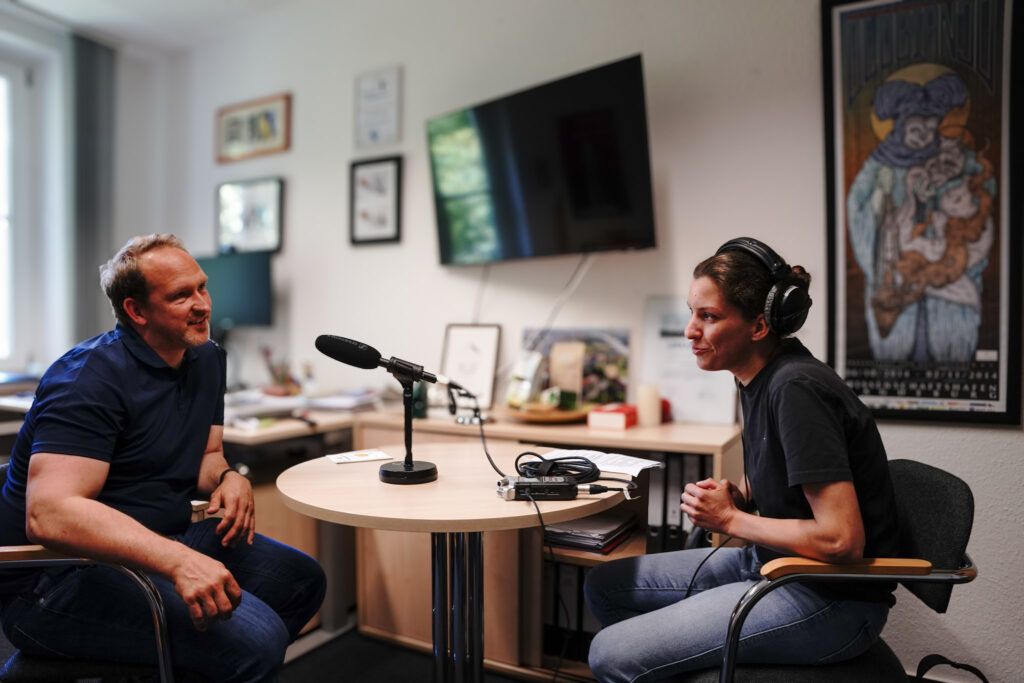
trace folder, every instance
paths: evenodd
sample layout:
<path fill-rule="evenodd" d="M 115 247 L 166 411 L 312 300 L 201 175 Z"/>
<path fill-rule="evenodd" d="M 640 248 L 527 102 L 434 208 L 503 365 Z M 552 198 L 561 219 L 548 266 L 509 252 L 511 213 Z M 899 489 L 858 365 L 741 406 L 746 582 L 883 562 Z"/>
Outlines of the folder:
<path fill-rule="evenodd" d="M 682 527 L 681 495 L 683 486 L 683 456 L 679 454 L 668 454 L 665 481 L 665 511 L 664 524 L 665 528 L 664 541 L 664 550 L 669 551 L 683 549 L 685 542 L 685 534 Z"/>
<path fill-rule="evenodd" d="M 657 467 L 649 470 L 648 521 L 647 553 L 655 553 L 664 551 L 664 540 L 665 492 L 665 467 Z"/>

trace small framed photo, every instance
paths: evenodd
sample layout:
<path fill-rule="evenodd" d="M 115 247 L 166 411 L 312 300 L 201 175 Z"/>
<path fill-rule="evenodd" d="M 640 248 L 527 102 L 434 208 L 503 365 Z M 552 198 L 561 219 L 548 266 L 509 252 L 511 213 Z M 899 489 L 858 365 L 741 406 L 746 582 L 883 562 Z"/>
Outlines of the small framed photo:
<path fill-rule="evenodd" d="M 226 182 L 219 185 L 216 194 L 217 237 L 218 251 L 223 252 L 246 252 L 263 251 L 276 252 L 280 250 L 282 241 L 283 178 L 267 178 L 243 181 Z"/>
<path fill-rule="evenodd" d="M 290 148 L 291 94 L 284 93 L 221 108 L 216 114 L 216 150 L 218 163 L 229 163 L 257 156 L 282 152 Z"/>
<path fill-rule="evenodd" d="M 450 324 L 446 327 L 441 367 L 441 372 L 476 395 L 480 408 L 484 410 L 491 408 L 500 345 L 501 329 L 498 324 Z M 472 402 L 460 398 L 460 405 L 472 406 Z"/>
<path fill-rule="evenodd" d="M 399 156 L 354 161 L 351 165 L 351 199 L 350 236 L 352 245 L 392 242 L 400 241 L 401 211 L 400 205 L 402 160 Z"/>

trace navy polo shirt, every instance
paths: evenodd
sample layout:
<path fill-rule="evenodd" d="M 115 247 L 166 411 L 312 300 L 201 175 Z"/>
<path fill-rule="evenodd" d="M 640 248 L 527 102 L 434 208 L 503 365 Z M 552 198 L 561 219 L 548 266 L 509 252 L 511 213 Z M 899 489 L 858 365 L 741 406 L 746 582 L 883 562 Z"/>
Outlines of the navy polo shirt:
<path fill-rule="evenodd" d="M 171 368 L 130 328 L 120 324 L 113 330 L 79 344 L 54 363 L 43 377 L 12 452 L 7 481 L 0 496 L 0 544 L 28 544 L 25 534 L 25 492 L 30 455 L 41 451 L 92 458 L 111 463 L 108 478 L 96 499 L 128 515 L 155 532 L 166 535 L 183 532 L 191 520 L 190 500 L 195 497 L 200 466 L 212 425 L 223 424 L 226 366 L 224 352 L 213 341 L 187 350 L 180 368 Z"/>

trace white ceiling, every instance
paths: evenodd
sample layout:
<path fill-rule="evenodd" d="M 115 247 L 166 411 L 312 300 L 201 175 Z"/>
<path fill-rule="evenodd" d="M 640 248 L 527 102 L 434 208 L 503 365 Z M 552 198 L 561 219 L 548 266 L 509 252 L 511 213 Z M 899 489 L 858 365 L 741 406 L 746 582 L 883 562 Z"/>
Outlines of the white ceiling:
<path fill-rule="evenodd" d="M 167 52 L 178 52 L 210 40 L 231 29 L 233 24 L 282 4 L 288 0 L 14 0 L 15 4 L 52 19 L 93 38 L 116 46 L 131 44 Z"/>

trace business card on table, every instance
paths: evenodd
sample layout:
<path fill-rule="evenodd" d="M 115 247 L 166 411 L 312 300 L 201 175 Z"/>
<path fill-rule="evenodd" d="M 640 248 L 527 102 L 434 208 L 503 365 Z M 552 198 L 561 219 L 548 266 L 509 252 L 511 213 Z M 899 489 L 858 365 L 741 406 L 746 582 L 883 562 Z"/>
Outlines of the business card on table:
<path fill-rule="evenodd" d="M 391 460 L 391 456 L 380 450 L 376 449 L 368 449 L 327 455 L 325 457 L 333 462 L 338 464 L 379 460 Z"/>

